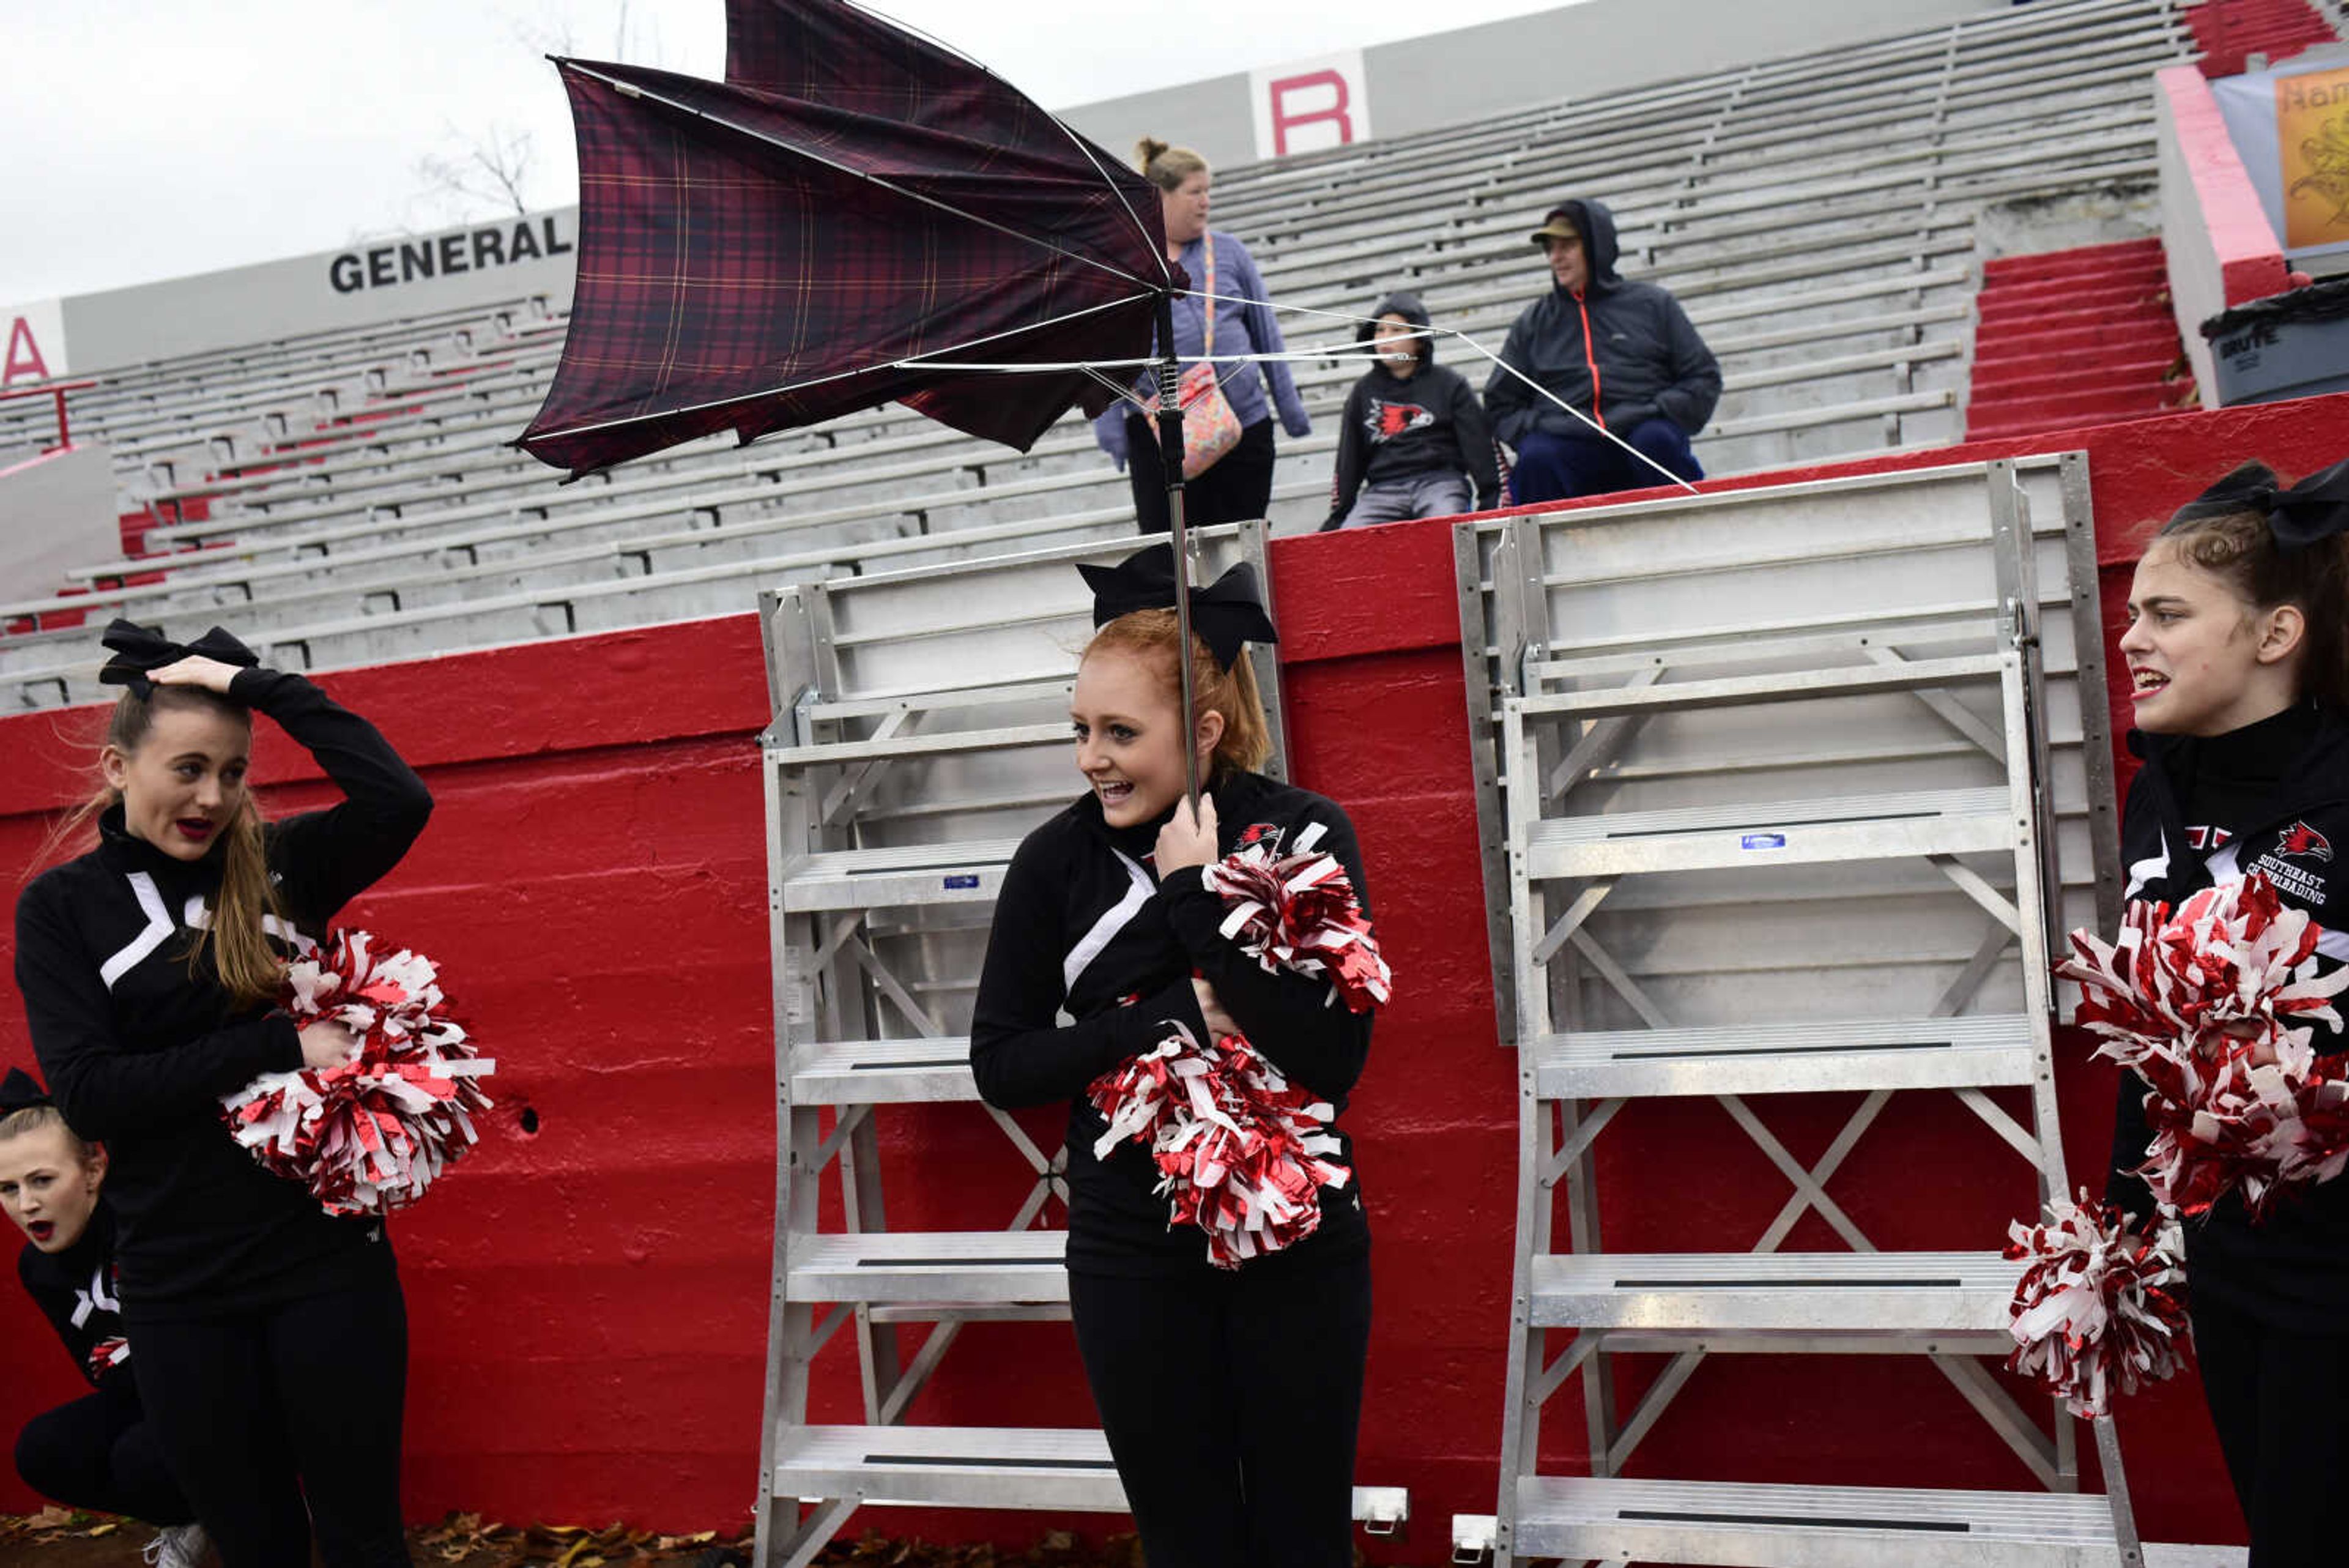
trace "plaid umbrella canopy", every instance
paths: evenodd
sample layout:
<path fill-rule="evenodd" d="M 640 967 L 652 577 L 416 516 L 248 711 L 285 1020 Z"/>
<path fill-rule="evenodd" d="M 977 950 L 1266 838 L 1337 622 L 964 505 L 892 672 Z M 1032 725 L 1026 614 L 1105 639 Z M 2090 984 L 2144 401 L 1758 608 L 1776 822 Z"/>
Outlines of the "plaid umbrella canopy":
<path fill-rule="evenodd" d="M 981 67 L 836 0 L 730 0 L 727 79 L 723 84 L 643 67 L 558 59 L 578 133 L 582 208 L 576 292 L 562 359 L 542 408 L 516 444 L 574 476 L 723 430 L 748 440 L 895 400 L 960 431 L 1025 450 L 1074 402 L 1096 414 L 1118 394 L 1098 378 L 1074 369 L 1007 374 L 905 365 L 931 356 L 1003 365 L 1140 359 L 1151 353 L 1154 316 L 1166 292 L 1189 284 L 1166 256 L 1156 189 Z"/>

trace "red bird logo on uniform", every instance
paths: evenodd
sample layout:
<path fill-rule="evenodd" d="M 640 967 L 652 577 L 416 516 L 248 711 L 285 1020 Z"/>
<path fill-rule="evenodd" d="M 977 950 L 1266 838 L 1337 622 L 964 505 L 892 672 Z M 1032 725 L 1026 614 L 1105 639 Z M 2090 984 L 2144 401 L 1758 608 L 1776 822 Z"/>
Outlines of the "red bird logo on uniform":
<path fill-rule="evenodd" d="M 1364 422 L 1373 440 L 1383 441 L 1396 438 L 1410 431 L 1433 426 L 1434 415 L 1423 407 L 1407 403 L 1394 403 L 1374 399 L 1369 404 Z"/>
<path fill-rule="evenodd" d="M 2287 856 L 2304 856 L 2327 863 L 2333 857 L 2329 839 L 2303 821 L 2296 821 L 2283 832 L 2279 842 L 2279 853 Z"/>

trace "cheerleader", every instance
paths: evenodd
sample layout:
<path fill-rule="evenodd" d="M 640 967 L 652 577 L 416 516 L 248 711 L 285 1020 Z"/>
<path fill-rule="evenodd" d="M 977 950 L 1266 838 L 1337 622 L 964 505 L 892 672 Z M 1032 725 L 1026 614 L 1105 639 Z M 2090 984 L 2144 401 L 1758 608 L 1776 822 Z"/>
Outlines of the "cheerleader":
<path fill-rule="evenodd" d="M 405 1309 L 381 1220 L 329 1217 L 303 1187 L 263 1171 L 219 1121 L 220 1098 L 262 1073 L 338 1064 L 356 1043 L 330 1021 L 301 1025 L 273 1007 L 287 941 L 297 932 L 316 938 L 338 909 L 394 867 L 426 824 L 431 796 L 376 730 L 299 676 L 258 668 L 254 655 L 218 628 L 186 647 L 120 620 L 107 630 L 104 682 L 124 685 L 98 757 L 105 786 L 81 815 L 97 818 L 98 846 L 33 880 L 17 902 L 16 970 L 34 1044 L 59 1109 L 75 1135 L 107 1147 L 117 1235 L 119 1292 L 139 1394 L 163 1455 L 228 1568 L 305 1568 L 316 1541 L 326 1565 L 407 1564 L 398 1488 L 407 1343 Z M 264 823 L 246 782 L 256 709 L 309 750 L 347 798 L 333 808 Z"/>
<path fill-rule="evenodd" d="M 155 1568 L 196 1568 L 208 1548 L 202 1531 L 164 1464 L 140 1405 L 114 1291 L 114 1218 L 101 1193 L 107 1155 L 77 1138 L 31 1076 L 13 1068 L 0 1083 L 0 1206 L 28 1239 L 17 1262 L 20 1282 L 50 1323 L 93 1392 L 32 1418 L 16 1438 L 14 1458 L 19 1475 L 29 1488 L 65 1506 L 132 1517 L 163 1528 L 145 1553 Z"/>
<path fill-rule="evenodd" d="M 1095 589 L 1095 635 L 1081 659 L 1070 711 L 1085 795 L 1026 837 L 1006 872 L 974 1009 L 971 1057 L 980 1096 L 999 1108 L 1068 1102 L 1069 1279 L 1072 1320 L 1090 1386 L 1151 1568 L 1350 1568 L 1352 1469 L 1371 1313 L 1370 1234 L 1357 1181 L 1319 1189 L 1320 1224 L 1305 1241 L 1229 1271 L 1209 1265 L 1204 1231 L 1171 1221 L 1148 1151 L 1131 1140 L 1095 1158 L 1105 1125 L 1085 1096 L 1093 1079 L 1157 1045 L 1180 1023 L 1198 1039 L 1240 1032 L 1290 1080 L 1341 1110 L 1368 1054 L 1370 1018 L 1331 1002 L 1327 981 L 1267 970 L 1220 933 L 1224 909 L 1199 870 L 1244 844 L 1293 845 L 1313 826 L 1361 894 L 1364 875 L 1352 826 L 1334 802 L 1255 772 L 1269 753 L 1268 727 L 1242 642 L 1274 639 L 1246 566 L 1192 594 L 1196 730 L 1184 736 L 1172 554 L 1158 545 L 1112 568 L 1081 568 Z M 1205 783 L 1196 820 L 1185 798 L 1186 739 Z"/>
<path fill-rule="evenodd" d="M 2238 468 L 2174 515 L 2147 550 L 2135 574 L 2120 650 L 2129 673 L 2136 723 L 2127 742 L 2144 763 L 2127 794 L 2121 827 L 2128 898 L 2180 904 L 2197 891 L 2260 872 L 2319 926 L 2328 967 L 2349 958 L 2349 898 L 2333 898 L 2332 878 L 2349 875 L 2349 461 L 2287 489 L 2261 463 Z M 2349 1404 L 2349 1180 L 2295 1193 L 2256 1226 L 2231 1195 L 2185 1228 L 2193 1328 L 2205 1396 L 2251 1532 L 2251 1568 L 2313 1568 L 2343 1560 L 2331 1487 L 2345 1457 L 2340 1414 Z M 2145 1185 L 2129 1174 L 2147 1155 L 2142 1082 L 2124 1075 L 2107 1199 L 2143 1220 L 2153 1206 Z M 2342 1033 L 2319 1027 L 2317 1050 L 2340 1051 Z"/>

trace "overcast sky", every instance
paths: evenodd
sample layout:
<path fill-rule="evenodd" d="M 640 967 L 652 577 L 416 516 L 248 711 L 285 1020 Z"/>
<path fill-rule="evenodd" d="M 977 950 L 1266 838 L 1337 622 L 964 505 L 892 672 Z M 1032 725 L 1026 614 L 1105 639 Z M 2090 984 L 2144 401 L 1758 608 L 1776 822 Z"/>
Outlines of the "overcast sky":
<path fill-rule="evenodd" d="M 460 161 L 470 147 L 528 137 L 526 202 L 535 209 L 576 200 L 569 113 L 545 52 L 629 60 L 716 78 L 723 71 L 723 0 L 0 0 L 0 306 L 19 304 L 344 246 L 362 237 L 450 225 L 497 211 L 488 201 L 437 194 L 419 164 L 430 156 Z M 1560 0 L 1343 0 L 1344 4 L 1222 0 L 1118 6 L 1095 0 L 887 0 L 875 8 L 962 48 L 1051 109 L 1554 7 Z"/>

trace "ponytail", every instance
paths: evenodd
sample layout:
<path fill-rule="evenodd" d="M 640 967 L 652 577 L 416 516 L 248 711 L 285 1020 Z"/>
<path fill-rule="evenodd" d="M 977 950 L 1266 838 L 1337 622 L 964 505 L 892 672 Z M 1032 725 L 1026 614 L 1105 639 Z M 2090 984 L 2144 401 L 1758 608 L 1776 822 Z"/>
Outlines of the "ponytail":
<path fill-rule="evenodd" d="M 1137 141 L 1135 158 L 1136 165 L 1147 180 L 1164 191 L 1176 191 L 1192 173 L 1209 171 L 1209 166 L 1202 155 L 1190 148 L 1173 146 L 1163 140 L 1144 136 Z"/>
<path fill-rule="evenodd" d="M 214 944 L 216 971 L 240 1010 L 276 997 L 285 965 L 267 940 L 269 918 L 281 916 L 267 867 L 264 825 L 256 804 L 247 792 L 227 830 L 222 877 L 209 929 L 199 932 L 188 956 L 192 969 L 209 940 Z"/>

